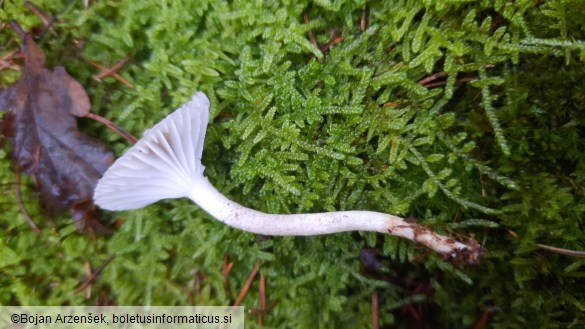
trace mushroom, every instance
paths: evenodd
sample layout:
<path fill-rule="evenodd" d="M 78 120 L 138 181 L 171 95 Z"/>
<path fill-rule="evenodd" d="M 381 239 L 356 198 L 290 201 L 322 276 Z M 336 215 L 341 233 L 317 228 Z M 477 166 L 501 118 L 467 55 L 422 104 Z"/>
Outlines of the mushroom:
<path fill-rule="evenodd" d="M 95 204 L 104 209 L 118 211 L 140 208 L 160 200 L 187 197 L 219 221 L 236 228 L 257 234 L 275 236 L 305 236 L 327 234 L 350 231 L 371 231 L 398 236 L 417 242 L 434 250 L 448 259 L 458 263 L 470 264 L 477 262 L 484 251 L 473 238 L 465 243 L 440 235 L 421 225 L 406 222 L 403 218 L 373 211 L 346 211 L 300 214 L 269 214 L 245 207 L 229 199 L 217 190 L 204 175 L 204 167 L 201 162 L 206 130 L 209 119 L 209 100 L 203 92 L 197 92 L 192 99 L 153 127 L 145 132 L 142 138 L 110 167 L 99 181 L 94 194 Z"/>

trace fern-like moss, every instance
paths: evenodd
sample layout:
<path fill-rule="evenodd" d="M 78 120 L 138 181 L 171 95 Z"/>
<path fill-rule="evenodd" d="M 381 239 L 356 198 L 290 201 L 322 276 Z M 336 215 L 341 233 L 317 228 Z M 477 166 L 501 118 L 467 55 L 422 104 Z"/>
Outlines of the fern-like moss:
<path fill-rule="evenodd" d="M 168 1 L 97 1 L 86 8 L 78 1 L 36 1 L 38 6 L 58 19 L 39 41 L 51 66 L 62 65 L 90 92 L 94 110 L 138 135 L 201 89 L 211 97 L 213 119 L 208 131 L 204 156 L 207 175 L 222 192 L 245 205 L 266 211 L 291 213 L 365 208 L 415 218 L 439 231 L 475 236 L 489 251 L 477 268 L 457 268 L 401 239 L 368 233 L 351 233 L 319 237 L 267 239 L 227 228 L 184 200 L 162 202 L 138 211 L 105 214 L 104 221 L 114 232 L 111 236 L 94 238 L 77 233 L 66 215 L 51 223 L 42 218 L 31 179 L 24 178 L 22 187 L 25 205 L 44 230 L 39 238 L 28 227 L 12 193 L 15 180 L 9 157 L 9 144 L 0 151 L 0 180 L 4 189 L 0 200 L 0 304 L 228 305 L 232 303 L 257 260 L 267 280 L 267 303 L 278 302 L 264 320 L 269 327 L 371 328 L 371 295 L 378 292 L 380 322 L 385 326 L 409 328 L 415 320 L 432 327 L 469 328 L 488 310 L 492 328 L 577 328 L 584 320 L 583 261 L 537 248 L 538 243 L 576 250 L 584 250 L 585 171 L 583 66 L 585 39 L 582 1 L 327 1 L 208 1 L 190 2 Z M 0 21 L 17 19 L 26 30 L 40 31 L 43 23 L 20 1 L 0 1 Z M 119 73 L 134 84 L 132 90 L 109 76 L 99 83 L 92 78 L 97 72 L 87 61 L 112 65 L 125 56 L 132 59 Z M 107 142 L 119 154 L 128 147 L 120 137 L 81 119 L 83 129 Z M 79 290 L 88 264 L 94 270 L 111 258 L 88 298 Z M 19 47 L 17 35 L 5 28 L 0 31 L 0 53 L 4 56 Z M 5 86 L 19 78 L 18 70 L 0 70 L 0 85 Z M 259 308 L 256 281 L 243 303 L 248 308 Z M 226 286 L 221 270 L 226 254 L 235 262 Z M 378 260 L 373 268 L 359 255 L 365 252 Z M 248 327 L 256 327 L 256 319 L 248 317 Z M 418 312 L 414 320 L 404 308 Z"/>

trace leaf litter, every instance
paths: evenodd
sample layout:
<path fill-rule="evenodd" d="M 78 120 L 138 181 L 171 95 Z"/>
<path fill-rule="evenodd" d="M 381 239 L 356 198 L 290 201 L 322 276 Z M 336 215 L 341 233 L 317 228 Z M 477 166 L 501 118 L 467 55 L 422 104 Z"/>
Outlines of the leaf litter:
<path fill-rule="evenodd" d="M 12 156 L 17 168 L 17 172 L 23 172 L 32 176 L 35 180 L 45 213 L 52 217 L 63 213 L 69 209 L 74 219 L 81 229 L 97 233 L 106 233 L 105 229 L 99 222 L 99 216 L 92 202 L 93 192 L 98 180 L 114 160 L 113 152 L 100 141 L 84 134 L 78 130 L 76 117 L 87 117 L 90 113 L 90 100 L 82 85 L 70 76 L 63 67 L 56 67 L 52 70 L 45 68 L 45 56 L 43 51 L 34 41 L 30 34 L 24 32 L 16 22 L 11 22 L 12 27 L 22 38 L 22 49 L 25 65 L 22 76 L 17 82 L 0 92 L 0 112 L 7 112 L 2 119 L 2 132 L 6 138 L 11 139 L 13 145 Z"/>

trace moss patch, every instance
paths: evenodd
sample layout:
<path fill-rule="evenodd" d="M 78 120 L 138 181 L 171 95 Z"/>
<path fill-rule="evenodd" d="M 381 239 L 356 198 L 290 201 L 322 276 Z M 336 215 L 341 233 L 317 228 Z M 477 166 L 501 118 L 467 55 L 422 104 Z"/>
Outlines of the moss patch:
<path fill-rule="evenodd" d="M 26 206 L 44 229 L 41 238 L 29 230 L 12 194 L 14 174 L 10 167 L 8 144 L 0 152 L 0 181 L 4 189 L 0 199 L 0 304 L 61 305 L 116 303 L 122 305 L 230 305 L 257 260 L 267 280 L 267 302 L 279 302 L 265 319 L 269 327 L 371 328 L 371 300 L 374 289 L 380 298 L 380 322 L 386 326 L 412 328 L 414 311 L 420 322 L 433 327 L 469 328 L 488 310 L 493 328 L 571 328 L 584 321 L 583 260 L 541 250 L 537 244 L 584 251 L 585 172 L 584 131 L 585 27 L 581 14 L 585 8 L 581 1 L 480 1 L 402 1 L 377 3 L 342 1 L 293 2 L 201 1 L 196 3 L 172 1 L 97 1 L 84 8 L 81 2 L 37 1 L 39 8 L 57 15 L 57 21 L 41 40 L 49 65 L 62 65 L 85 86 L 93 103 L 92 110 L 111 119 L 137 136 L 201 89 L 212 101 L 212 117 L 204 153 L 206 172 L 218 189 L 244 205 L 265 211 L 289 213 L 349 209 L 367 209 L 414 217 L 438 231 L 464 236 L 472 234 L 490 251 L 478 267 L 456 268 L 406 241 L 369 233 L 351 233 L 320 237 L 264 239 L 225 227 L 185 200 L 165 201 L 138 211 L 106 214 L 105 221 L 114 231 L 113 236 L 93 238 L 77 233 L 67 215 L 50 222 L 42 218 L 31 181 L 25 178 L 22 187 Z M 42 31 L 42 22 L 19 1 L 4 1 L 0 3 L 0 21 L 18 18 L 25 30 Z M 109 76 L 99 83 L 91 78 L 98 72 L 86 62 L 90 60 L 110 66 L 125 56 L 133 59 L 119 73 L 134 84 L 132 90 Z M 112 255 L 116 256 L 94 285 L 90 299 L 75 290 L 83 281 L 85 263 L 96 269 Z M 85 131 L 107 142 L 120 155 L 129 145 L 102 127 L 83 119 L 79 122 Z M 2 56 L 18 48 L 18 38 L 11 30 L 1 29 L 0 50 Z M 360 261 L 360 253 L 376 250 L 382 266 L 372 269 Z M 221 271 L 226 253 L 234 262 L 227 291 Z M 248 308 L 258 308 L 258 279 L 243 304 Z M 0 71 L 0 84 L 6 85 L 19 78 L 17 70 Z M 249 327 L 256 327 L 257 320 L 249 315 Z"/>

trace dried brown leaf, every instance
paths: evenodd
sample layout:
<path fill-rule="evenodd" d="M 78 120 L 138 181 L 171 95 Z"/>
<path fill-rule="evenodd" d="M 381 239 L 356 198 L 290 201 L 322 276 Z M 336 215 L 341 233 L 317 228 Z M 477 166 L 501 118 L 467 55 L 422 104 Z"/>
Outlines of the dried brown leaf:
<path fill-rule="evenodd" d="M 13 85 L 0 92 L 0 111 L 8 111 L 13 120 L 3 120 L 3 130 L 12 132 L 12 136 L 6 136 L 13 140 L 13 159 L 22 171 L 34 177 L 39 187 L 42 202 L 50 216 L 91 200 L 97 181 L 114 160 L 113 154 L 102 142 L 83 134 L 78 130 L 76 117 L 86 116 L 90 109 L 90 100 L 83 87 L 65 71 L 64 67 L 57 67 L 53 70 L 45 69 L 45 56 L 43 51 L 33 40 L 30 34 L 23 32 L 17 24 L 13 23 L 13 27 L 23 39 L 22 49 L 25 59 L 25 66 L 22 77 Z M 75 207 L 76 217 L 80 216 L 79 211 L 80 207 Z"/>

